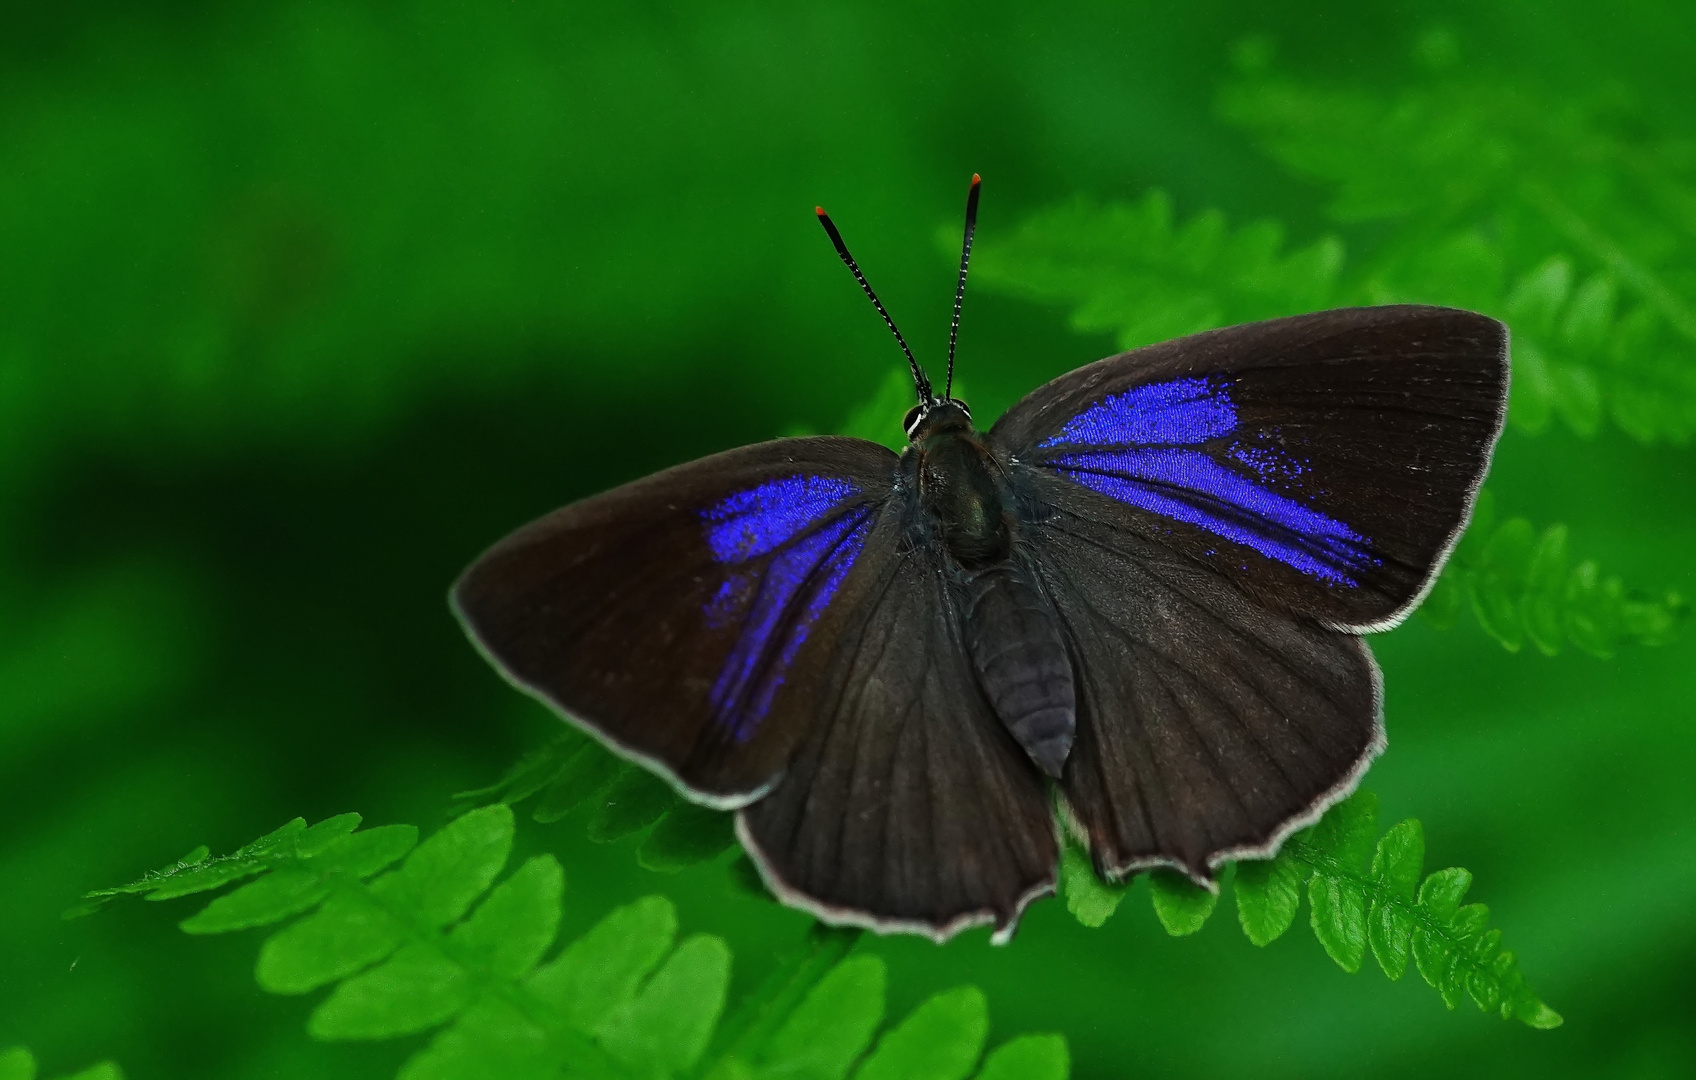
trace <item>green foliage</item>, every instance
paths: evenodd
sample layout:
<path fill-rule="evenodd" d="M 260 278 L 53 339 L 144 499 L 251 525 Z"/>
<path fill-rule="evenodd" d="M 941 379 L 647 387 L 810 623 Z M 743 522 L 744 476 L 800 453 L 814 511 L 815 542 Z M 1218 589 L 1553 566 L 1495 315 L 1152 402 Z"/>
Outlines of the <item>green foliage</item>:
<path fill-rule="evenodd" d="M 1363 790 L 1332 807 L 1318 822 L 1287 839 L 1274 859 L 1237 862 L 1232 886 L 1242 931 L 1255 945 L 1266 946 L 1293 926 L 1305 890 L 1312 931 L 1326 953 L 1346 972 L 1358 973 L 1369 950 L 1389 979 L 1400 979 L 1410 960 L 1451 1010 L 1469 995 L 1481 1010 L 1537 1028 L 1557 1027 L 1562 1019 L 1527 987 L 1513 953 L 1502 948 L 1500 931 L 1488 928 L 1488 910 L 1483 904 L 1461 904 L 1473 876 L 1461 867 L 1439 870 L 1421 879 L 1425 846 L 1418 820 L 1403 821 L 1379 837 L 1377 796 Z M 1168 933 L 1180 937 L 1198 931 L 1216 907 L 1217 894 L 1174 872 L 1161 870 L 1148 874 L 1154 911 Z M 1087 855 L 1068 844 L 1061 884 L 1069 909 L 1087 926 L 1100 926 L 1116 906 L 1126 887 L 1100 882 L 1089 868 Z"/>
<path fill-rule="evenodd" d="M 321 899 L 331 874 L 351 872 L 366 877 L 404 855 L 416 841 L 416 830 L 409 826 L 390 826 L 351 836 L 361 820 L 358 814 L 342 814 L 309 826 L 299 817 L 229 855 L 209 859 L 206 846 L 198 847 L 174 862 L 127 885 L 89 892 L 82 904 L 67 911 L 68 918 L 87 914 L 122 894 L 143 894 L 152 901 L 166 900 L 214 888 L 282 866 L 294 872 L 259 889 L 237 891 L 208 924 L 245 917 L 241 912 L 258 911 L 261 921 L 299 911 Z M 219 925 L 206 933 L 240 927 Z M 238 925 L 260 925 L 256 921 Z"/>
<path fill-rule="evenodd" d="M 986 234 L 974 255 L 973 280 L 991 288 L 1069 307 L 1074 330 L 1110 333 L 1124 349 L 1226 324 L 1312 310 L 1327 306 L 1342 259 L 1341 242 L 1329 237 L 1286 253 L 1282 226 L 1266 220 L 1233 231 L 1220 211 L 1206 211 L 1179 225 L 1167 194 L 1152 190 L 1138 202 L 1097 205 L 1081 198 L 1036 214 L 1019 224 L 1009 239 Z"/>
<path fill-rule="evenodd" d="M 1266 220 L 1233 231 L 1215 209 L 1177 225 L 1168 196 L 1153 190 L 1138 202 L 1098 205 L 1078 199 L 1030 216 L 1007 241 L 986 237 L 978 259 L 980 280 L 988 287 L 1067 307 L 1075 330 L 1111 333 L 1125 349 L 1203 329 L 1346 303 L 1432 302 L 1472 308 L 1503 318 L 1512 328 L 1515 369 L 1510 420 L 1526 433 L 1542 432 L 1556 417 L 1579 435 L 1593 435 L 1605 417 L 1639 441 L 1686 441 L 1696 425 L 1696 281 L 1685 268 L 1696 253 L 1696 181 L 1673 148 L 1624 131 L 1608 102 L 1548 102 L 1543 94 L 1485 81 L 1442 79 L 1388 97 L 1354 89 L 1327 89 L 1274 78 L 1263 70 L 1264 48 L 1243 49 L 1248 74 L 1220 97 L 1224 116 L 1254 131 L 1285 166 L 1336 186 L 1331 213 L 1340 224 L 1391 223 L 1390 235 L 1369 234 L 1368 257 L 1343 274 L 1343 242 L 1329 236 L 1285 254 L 1281 224 Z M 1668 229 L 1668 213 L 1686 228 Z"/>
<path fill-rule="evenodd" d="M 550 957 L 561 914 L 565 875 L 551 854 L 533 857 L 496 883 L 510 856 L 515 825 L 510 805 L 499 802 L 465 812 L 423 843 L 404 825 L 357 831 L 358 815 L 342 815 L 308 828 L 297 819 L 228 857 L 184 859 L 127 886 L 89 894 L 100 899 L 131 892 L 158 899 L 212 891 L 244 877 L 261 876 L 217 898 L 181 925 L 191 933 L 215 933 L 292 921 L 262 943 L 255 975 L 261 987 L 276 994 L 300 994 L 332 986 L 307 1020 L 310 1035 L 326 1041 L 390 1039 L 434 1030 L 433 1038 L 402 1065 L 402 1080 L 450 1080 L 497 1075 L 506 1080 L 558 1077 L 562 1070 L 613 1080 L 698 1076 L 719 1080 L 921 1080 L 1005 1080 L 1017 1076 L 1063 1080 L 1069 1069 L 1065 1042 L 1054 1035 L 1014 1038 L 984 1058 L 989 1012 L 982 992 L 968 985 L 936 994 L 878 1037 L 884 1014 L 885 967 L 876 956 L 844 956 L 859 934 L 823 929 L 723 1022 L 732 958 L 723 940 L 702 933 L 678 939 L 677 915 L 669 900 L 652 895 L 615 910 Z M 496 788 L 540 792 L 533 755 Z M 0 1057 L 0 1078 L 34 1076 L 27 1051 Z M 633 785 L 630 804 L 650 805 Z M 623 811 L 631 821 L 649 819 L 645 811 Z"/>
<path fill-rule="evenodd" d="M 1414 52 L 1424 74 L 1393 93 L 1327 86 L 1279 76 L 1266 65 L 1267 50 L 1245 49 L 1241 78 L 1222 93 L 1219 106 L 1225 118 L 1252 131 L 1281 163 L 1334 189 L 1329 213 L 1341 224 L 1376 222 L 1390 227 L 1345 294 L 1359 301 L 1422 300 L 1471 307 L 1507 319 L 1514 332 L 1516 382 L 1510 419 L 1527 432 L 1541 431 L 1555 415 L 1578 434 L 1593 434 L 1604 415 L 1639 441 L 1685 441 L 1696 427 L 1696 281 L 1687 270 L 1696 255 L 1696 178 L 1685 146 L 1635 122 L 1633 103 L 1610 92 L 1585 96 L 1506 80 L 1457 65 L 1458 43 L 1437 31 L 1423 38 Z"/>
<path fill-rule="evenodd" d="M 1657 600 L 1628 590 L 1617 576 L 1603 577 L 1593 560 L 1570 565 L 1567 527 L 1556 523 L 1540 532 L 1525 518 L 1500 519 L 1492 492 L 1481 492 L 1470 526 L 1420 610 L 1435 626 L 1452 627 L 1463 608 L 1470 608 L 1480 625 L 1509 651 L 1518 652 L 1528 641 L 1546 655 L 1555 656 L 1567 643 L 1596 657 L 1611 657 L 1621 643 L 1656 645 L 1669 641 L 1689 610 L 1680 593 L 1669 591 Z"/>
<path fill-rule="evenodd" d="M 577 730 L 561 725 L 543 745 L 527 754 L 492 785 L 455 796 L 460 802 L 517 804 L 534 798 L 531 816 L 540 823 L 552 823 L 593 800 L 595 807 L 587 826 L 588 837 L 597 842 L 612 842 L 646 831 L 636 856 L 643 867 L 660 872 L 674 872 L 715 858 L 735 845 L 731 814 L 688 803 L 667 784 L 647 770 L 620 759 Z"/>
<path fill-rule="evenodd" d="M 0 1052 L 0 1080 L 37 1080 L 37 1063 L 32 1053 L 26 1047 L 16 1046 Z M 59 1078 L 59 1080 L 123 1080 L 123 1073 L 117 1065 L 109 1061 L 103 1061 L 72 1074 Z"/>
<path fill-rule="evenodd" d="M 866 956 L 843 959 L 859 934 L 816 927 L 802 951 L 772 974 L 736 1015 L 726 1019 L 722 1043 L 725 1057 L 746 1066 L 767 1066 L 774 1060 L 786 1061 L 797 1076 L 842 1075 L 870 1043 L 881 1021 L 886 974 L 881 960 Z"/>
<path fill-rule="evenodd" d="M 1511 408 L 1513 420 L 1525 431 L 1541 432 L 1556 412 L 1572 430 L 1588 436 L 1597 430 L 1601 417 L 1601 392 L 1596 372 L 1605 347 L 1622 339 L 1616 316 L 1616 290 L 1611 278 L 1597 273 L 1574 290 L 1572 265 L 1563 258 L 1552 258 L 1528 272 L 1509 293 L 1504 304 L 1514 329 L 1513 351 L 1515 366 Z M 1635 426 L 1635 412 L 1626 398 L 1619 412 L 1622 426 Z M 1620 357 L 1625 360 L 1637 352 L 1636 348 L 1620 349 Z M 1642 423 L 1645 438 L 1654 424 Z"/>
<path fill-rule="evenodd" d="M 1125 896 L 1126 886 L 1105 882 L 1097 876 L 1091 864 L 1088 853 L 1076 843 L 1069 840 L 1062 851 L 1059 875 L 1058 890 L 1071 914 L 1086 927 L 1096 928 L 1104 924 L 1116 911 Z"/>
<path fill-rule="evenodd" d="M 1182 874 L 1171 870 L 1159 869 L 1148 874 L 1152 903 L 1158 920 L 1171 936 L 1185 936 L 1199 931 L 1212 913 L 1217 903 L 1218 895 L 1215 891 L 1198 887 Z"/>

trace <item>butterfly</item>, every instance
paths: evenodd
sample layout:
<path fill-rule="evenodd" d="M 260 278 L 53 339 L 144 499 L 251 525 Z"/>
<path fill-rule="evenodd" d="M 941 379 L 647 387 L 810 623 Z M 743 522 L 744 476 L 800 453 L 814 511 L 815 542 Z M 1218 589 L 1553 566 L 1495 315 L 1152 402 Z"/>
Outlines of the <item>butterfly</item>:
<path fill-rule="evenodd" d="M 1397 625 L 1428 591 L 1467 521 L 1503 423 L 1508 381 L 1506 327 L 1471 311 L 1408 305 L 1340 309 L 1215 330 L 1110 356 L 1038 387 L 982 433 L 950 388 L 981 179 L 972 177 L 943 394 L 935 390 L 822 208 L 818 220 L 906 354 L 917 392 L 902 453 L 854 437 L 792 437 L 717 453 L 567 506 L 511 533 L 476 560 L 452 588 L 451 605 L 474 643 L 506 678 L 699 804 L 736 812 L 737 837 L 777 897 L 828 922 L 946 937 L 988 923 L 1005 942 L 1031 900 L 1054 891 L 1063 829 L 1084 840 L 1097 873 L 1112 881 L 1146 868 L 1171 867 L 1210 889 L 1222 862 L 1272 856 L 1283 840 L 1351 791 L 1384 745 L 1382 676 L 1362 635 Z"/>

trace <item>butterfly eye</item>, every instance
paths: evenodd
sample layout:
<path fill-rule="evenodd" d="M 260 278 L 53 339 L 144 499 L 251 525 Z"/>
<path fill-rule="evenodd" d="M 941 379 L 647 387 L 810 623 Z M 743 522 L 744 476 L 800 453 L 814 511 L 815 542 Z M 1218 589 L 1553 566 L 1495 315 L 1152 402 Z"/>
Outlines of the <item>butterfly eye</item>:
<path fill-rule="evenodd" d="M 903 421 L 903 429 L 910 437 L 914 432 L 923 414 L 923 406 L 916 405 L 907 412 Z"/>
<path fill-rule="evenodd" d="M 971 413 L 968 405 L 963 401 L 959 399 L 949 398 L 949 403 L 957 408 L 965 415 L 968 420 L 971 418 Z"/>

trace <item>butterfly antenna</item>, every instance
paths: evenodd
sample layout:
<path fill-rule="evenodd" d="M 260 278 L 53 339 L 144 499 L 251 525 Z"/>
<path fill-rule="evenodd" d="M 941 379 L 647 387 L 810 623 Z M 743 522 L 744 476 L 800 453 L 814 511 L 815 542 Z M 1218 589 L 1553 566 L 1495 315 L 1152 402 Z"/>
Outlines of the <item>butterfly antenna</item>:
<path fill-rule="evenodd" d="M 947 354 L 947 371 L 944 398 L 951 397 L 952 378 L 963 298 L 966 283 L 969 259 L 975 233 L 981 182 L 981 177 L 974 173 L 969 188 L 961 259 Z"/>
<path fill-rule="evenodd" d="M 886 323 L 909 361 L 916 388 L 921 402 L 928 403 L 934 400 L 932 386 L 898 328 L 858 267 L 836 227 L 822 207 L 816 207 L 815 211 L 821 224 L 827 233 L 839 255 Z"/>

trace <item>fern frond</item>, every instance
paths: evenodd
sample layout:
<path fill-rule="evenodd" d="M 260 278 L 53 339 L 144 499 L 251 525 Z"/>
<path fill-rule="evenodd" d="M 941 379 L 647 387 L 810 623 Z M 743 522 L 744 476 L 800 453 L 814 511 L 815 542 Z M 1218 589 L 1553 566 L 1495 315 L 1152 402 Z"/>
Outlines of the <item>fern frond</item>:
<path fill-rule="evenodd" d="M 1660 322 L 1645 307 L 1621 316 L 1614 280 L 1600 272 L 1575 285 L 1575 271 L 1569 259 L 1553 256 L 1526 273 L 1505 296 L 1504 310 L 1514 331 L 1514 375 L 1509 420 L 1528 433 L 1541 432 L 1556 415 L 1574 432 L 1587 436 L 1598 430 L 1606 401 L 1614 421 L 1629 434 L 1647 442 L 1663 432 L 1674 434 L 1690 429 L 1696 418 L 1679 412 L 1679 405 L 1696 403 L 1696 358 L 1660 340 Z"/>
<path fill-rule="evenodd" d="M 988 1029 L 987 1003 L 975 987 L 938 993 L 877 1038 L 884 1015 L 884 967 L 875 956 L 844 956 L 858 935 L 836 931 L 818 932 L 801 958 L 735 1013 L 717 1040 L 729 982 L 731 952 L 720 939 L 701 933 L 678 940 L 677 914 L 669 901 L 654 895 L 615 910 L 548 960 L 559 923 L 565 876 L 553 856 L 536 855 L 497 883 L 512 848 L 514 824 L 511 806 L 498 802 L 466 812 L 419 845 L 405 826 L 354 832 L 347 815 L 308 829 L 293 822 L 235 856 L 201 863 L 239 865 L 257 878 L 216 899 L 181 925 L 192 933 L 214 933 L 292 921 L 262 943 L 255 978 L 272 993 L 297 994 L 333 987 L 309 1016 L 308 1033 L 322 1040 L 386 1039 L 434 1030 L 433 1038 L 401 1067 L 402 1080 L 453 1080 L 494 1075 L 520 1080 L 558 1077 L 563 1069 L 613 1080 L 700 1076 L 721 1080 L 791 1077 L 868 1080 L 931 1075 L 1001 1080 L 1016 1076 L 1063 1080 L 1068 1070 L 1065 1042 L 1051 1035 L 1014 1039 L 982 1058 Z M 163 881 L 179 896 L 229 885 L 188 866 L 100 895 L 159 890 Z M 535 755 L 502 782 L 534 794 Z M 364 880 L 405 854 L 399 865 L 371 881 Z"/>
<path fill-rule="evenodd" d="M 144 893 L 147 900 L 160 901 L 208 890 L 287 864 L 307 875 L 338 872 L 364 865 L 387 851 L 386 860 L 363 871 L 368 876 L 399 857 L 416 841 L 416 830 L 409 826 L 393 826 L 360 834 L 360 840 L 349 839 L 361 820 L 357 813 L 331 817 L 309 828 L 299 817 L 231 854 L 210 859 L 206 846 L 197 847 L 177 860 L 126 885 L 88 892 L 81 903 L 64 913 L 68 919 L 88 914 L 120 895 Z"/>
<path fill-rule="evenodd" d="M 1480 494 L 1471 525 L 1420 610 L 1423 615 L 1439 627 L 1453 626 L 1462 609 L 1470 607 L 1480 625 L 1509 651 L 1518 651 L 1528 641 L 1546 655 L 1554 656 L 1568 643 L 1599 658 L 1611 657 L 1621 643 L 1656 645 L 1669 641 L 1688 612 L 1688 604 L 1673 590 L 1656 599 L 1626 590 L 1618 576 L 1603 577 L 1593 560 L 1570 565 L 1567 526 L 1556 524 L 1539 531 L 1524 517 L 1499 520 L 1494 498 L 1488 488 Z"/>
<path fill-rule="evenodd" d="M 1473 876 L 1462 867 L 1439 870 L 1420 879 L 1424 854 L 1423 831 L 1418 821 L 1410 818 L 1378 837 L 1376 796 L 1364 790 L 1332 808 L 1318 824 L 1290 839 L 1266 873 L 1287 882 L 1300 881 L 1306 884 L 1311 926 L 1326 951 L 1345 971 L 1358 971 L 1368 945 L 1385 975 L 1394 980 L 1404 974 L 1409 957 L 1451 1010 L 1469 995 L 1480 1009 L 1542 1029 L 1558 1026 L 1562 1019 L 1528 988 L 1513 953 L 1502 949 L 1500 931 L 1488 929 L 1488 910 L 1483 904 L 1461 904 Z M 1285 894 L 1259 890 L 1239 877 L 1234 887 L 1239 908 L 1252 912 L 1242 922 L 1275 930 L 1285 911 L 1294 918 Z M 1258 943 L 1268 942 L 1283 932 L 1279 930 Z"/>
<path fill-rule="evenodd" d="M 548 825 L 587 805 L 594 805 L 585 829 L 588 839 L 607 844 L 646 831 L 635 852 L 639 866 L 661 873 L 674 873 L 714 859 L 736 846 L 732 814 L 689 803 L 654 775 L 615 756 L 591 738 L 574 729 L 553 723 L 554 732 L 539 746 L 523 755 L 493 785 L 456 794 L 454 800 L 475 805 L 501 804 L 514 805 L 533 799 L 531 818 Z M 770 893 L 744 855 L 733 869 L 733 881 L 751 895 L 769 899 Z"/>
<path fill-rule="evenodd" d="M 36 1061 L 32 1053 L 25 1047 L 15 1046 L 0 1052 L 0 1080 L 36 1080 L 38 1074 Z M 123 1072 L 114 1062 L 104 1061 L 63 1077 L 58 1080 L 123 1080 Z"/>
<path fill-rule="evenodd" d="M 647 832 L 637 850 L 638 863 L 648 869 L 669 874 L 715 858 L 735 845 L 731 814 L 695 805 L 679 797 L 670 786 L 646 770 L 618 758 L 577 730 L 555 725 L 559 728 L 540 746 L 525 755 L 491 786 L 457 794 L 454 799 L 475 804 L 503 803 L 511 806 L 534 798 L 531 817 L 541 824 L 552 823 L 590 802 L 596 805 L 585 830 L 590 839 L 605 844 Z"/>
<path fill-rule="evenodd" d="M 1483 904 L 1460 904 L 1473 876 L 1461 867 L 1440 870 L 1421 879 L 1425 840 L 1418 820 L 1404 821 L 1378 837 L 1376 795 L 1363 790 L 1331 808 L 1319 822 L 1289 838 L 1274 859 L 1236 863 L 1232 886 L 1241 927 L 1253 944 L 1265 946 L 1292 927 L 1305 890 L 1313 933 L 1329 956 L 1348 973 L 1359 972 L 1368 948 L 1389 979 L 1400 979 L 1410 959 L 1451 1010 L 1469 995 L 1481 1009 L 1540 1028 L 1558 1027 L 1562 1019 L 1526 985 L 1513 953 L 1502 949 L 1500 931 L 1487 928 L 1488 910 Z M 1218 896 L 1167 870 L 1148 874 L 1154 911 L 1167 932 L 1177 937 L 1198 931 L 1215 909 Z M 1069 908 L 1086 925 L 1099 926 L 1122 898 L 1127 886 L 1101 882 L 1090 868 L 1087 854 L 1071 843 L 1064 858 L 1061 888 Z"/>
<path fill-rule="evenodd" d="M 1298 82 L 1270 74 L 1253 50 L 1242 80 L 1222 90 L 1219 108 L 1225 117 L 1257 134 L 1268 151 L 1287 168 L 1332 186 L 1331 215 L 1340 223 L 1386 221 L 1394 225 L 1347 295 L 1364 302 L 1426 301 L 1474 308 L 1505 319 L 1513 327 L 1516 374 L 1512 419 L 1527 432 L 1541 430 L 1555 415 L 1579 434 L 1592 434 L 1605 415 L 1639 441 L 1685 441 L 1696 428 L 1696 239 L 1689 208 L 1696 203 L 1696 174 L 1673 141 L 1645 134 L 1612 99 L 1570 100 L 1526 86 L 1450 72 L 1390 94 Z"/>
<path fill-rule="evenodd" d="M 760 1055 L 800 1005 L 841 964 L 864 934 L 859 929 L 835 928 L 816 922 L 800 947 L 782 959 L 760 986 L 741 1000 L 722 1021 L 711 1052 L 714 1059 L 752 1060 Z M 862 1047 L 881 1021 L 881 1011 L 869 1007 L 878 998 L 859 984 L 865 980 L 882 986 L 882 969 L 861 967 L 858 975 L 833 976 L 833 990 L 819 991 L 816 1000 L 831 1017 L 844 1018 L 847 1022 L 829 1032 L 823 1041 L 844 1040 Z M 791 1023 L 791 1031 L 802 1034 L 801 1043 L 818 1044 L 821 1040 L 805 1034 L 809 1025 L 804 1018 Z M 863 1025 L 865 1033 L 855 1034 Z"/>
<path fill-rule="evenodd" d="M 1282 226 L 1266 220 L 1232 230 L 1219 211 L 1204 211 L 1179 225 L 1166 193 L 1152 190 L 1137 202 L 1096 205 L 1082 198 L 1038 213 L 1020 224 L 1010 240 L 981 237 L 973 262 L 974 279 L 993 288 L 1042 302 L 1066 304 L 1073 327 L 1081 332 L 1110 332 L 1124 349 L 1230 323 L 1296 313 L 1327 306 L 1343 258 L 1340 241 L 1327 237 L 1297 250 L 1285 251 Z"/>

